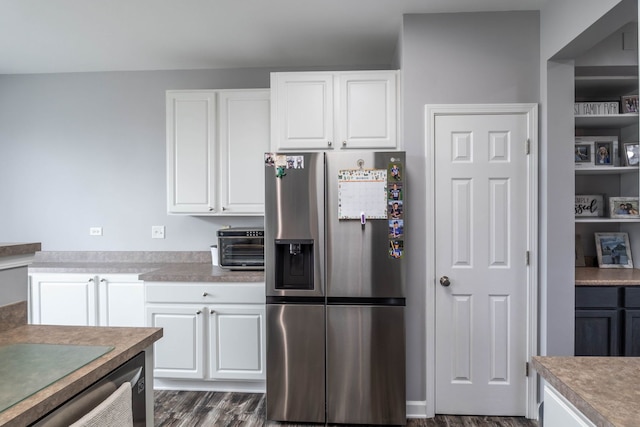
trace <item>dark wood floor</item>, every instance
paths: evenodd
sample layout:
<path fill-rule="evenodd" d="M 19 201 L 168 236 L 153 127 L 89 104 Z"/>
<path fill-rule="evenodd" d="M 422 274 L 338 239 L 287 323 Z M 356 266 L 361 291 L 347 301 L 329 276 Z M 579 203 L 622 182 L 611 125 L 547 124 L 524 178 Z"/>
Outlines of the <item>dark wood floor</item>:
<path fill-rule="evenodd" d="M 155 427 L 203 427 L 207 426 L 224 427 L 271 427 L 280 426 L 284 427 L 313 426 L 315 424 L 294 424 L 265 421 L 265 401 L 264 394 L 254 394 L 211 392 L 165 391 L 155 391 Z M 439 415 L 431 419 L 407 419 L 407 426 L 416 427 L 474 427 L 478 426 L 499 427 L 537 427 L 537 422 L 523 418 L 470 416 L 464 417 Z"/>

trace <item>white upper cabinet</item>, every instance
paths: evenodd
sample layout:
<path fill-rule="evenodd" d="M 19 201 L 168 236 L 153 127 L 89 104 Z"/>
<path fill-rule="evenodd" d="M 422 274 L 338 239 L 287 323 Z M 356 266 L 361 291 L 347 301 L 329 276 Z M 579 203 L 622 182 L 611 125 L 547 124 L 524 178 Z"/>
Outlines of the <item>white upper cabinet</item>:
<path fill-rule="evenodd" d="M 168 184 L 168 209 L 170 213 L 214 213 L 218 212 L 216 188 L 217 179 L 216 120 L 216 91 L 168 91 L 167 96 L 167 162 Z"/>
<path fill-rule="evenodd" d="M 264 215 L 264 153 L 270 150 L 270 98 L 269 89 L 264 90 L 238 91 L 225 91 L 219 93 L 220 167 L 220 204 L 222 212 L 228 214 L 249 214 Z"/>
<path fill-rule="evenodd" d="M 248 89 L 244 90 L 221 90 L 167 91 L 167 156 L 168 212 L 178 214 L 205 215 L 262 215 L 264 211 L 263 176 L 264 153 L 270 148 L 270 112 L 269 89 Z"/>
<path fill-rule="evenodd" d="M 385 71 L 331 72 L 307 72 L 271 73 L 271 113 L 272 147 L 273 151 L 292 150 L 371 149 L 391 149 L 398 148 L 398 99 L 398 71 Z"/>

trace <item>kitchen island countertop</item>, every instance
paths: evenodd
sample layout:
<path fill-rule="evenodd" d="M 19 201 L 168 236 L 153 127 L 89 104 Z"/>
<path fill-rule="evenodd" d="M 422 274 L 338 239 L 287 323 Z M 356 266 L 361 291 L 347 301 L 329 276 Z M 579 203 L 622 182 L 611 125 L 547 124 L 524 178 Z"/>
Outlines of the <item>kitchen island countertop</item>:
<path fill-rule="evenodd" d="M 22 325 L 0 333 L 0 346 L 22 343 L 34 343 L 113 346 L 114 349 L 5 410 L 0 413 L 0 426 L 8 427 L 29 425 L 73 396 L 98 380 L 151 345 L 162 337 L 162 328 L 125 328 L 36 325 Z"/>
<path fill-rule="evenodd" d="M 602 427 L 637 427 L 640 417 L 640 358 L 622 357 L 547 357 L 535 356 L 532 361 L 533 368 L 552 386 L 590 420 L 596 425 Z"/>

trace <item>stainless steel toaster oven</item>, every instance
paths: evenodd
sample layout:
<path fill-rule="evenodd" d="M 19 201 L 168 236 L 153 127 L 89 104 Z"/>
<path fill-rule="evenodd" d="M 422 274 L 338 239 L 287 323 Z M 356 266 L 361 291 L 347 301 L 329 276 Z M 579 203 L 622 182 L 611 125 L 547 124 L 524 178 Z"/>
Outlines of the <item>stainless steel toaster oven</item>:
<path fill-rule="evenodd" d="M 264 228 L 233 228 L 219 229 L 217 233 L 218 241 L 218 263 L 220 267 L 235 270 L 264 270 Z"/>

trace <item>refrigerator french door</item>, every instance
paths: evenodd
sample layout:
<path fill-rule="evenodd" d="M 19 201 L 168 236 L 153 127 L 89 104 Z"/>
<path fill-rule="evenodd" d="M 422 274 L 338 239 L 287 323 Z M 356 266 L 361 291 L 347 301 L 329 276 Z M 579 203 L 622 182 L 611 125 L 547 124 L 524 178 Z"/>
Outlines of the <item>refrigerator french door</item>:
<path fill-rule="evenodd" d="M 265 158 L 265 270 L 267 289 L 267 419 L 280 421 L 358 424 L 406 424 L 405 398 L 404 253 L 404 152 L 349 152 L 345 153 L 266 153 Z"/>

